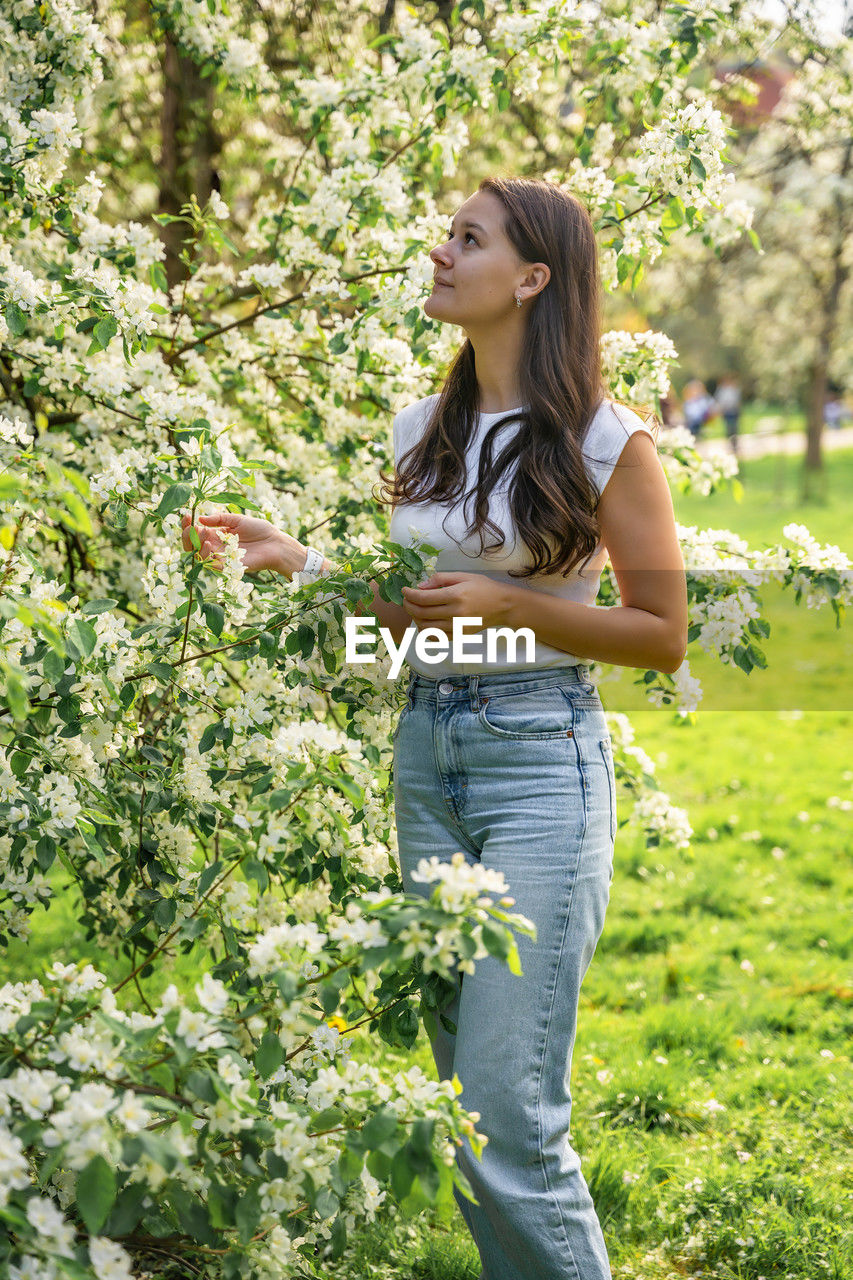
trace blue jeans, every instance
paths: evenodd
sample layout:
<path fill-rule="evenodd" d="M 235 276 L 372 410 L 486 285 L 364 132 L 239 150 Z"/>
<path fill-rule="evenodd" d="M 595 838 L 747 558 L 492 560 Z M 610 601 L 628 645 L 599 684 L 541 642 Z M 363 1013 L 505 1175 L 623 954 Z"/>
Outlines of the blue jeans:
<path fill-rule="evenodd" d="M 394 733 L 394 791 L 400 864 L 405 891 L 428 896 L 433 886 L 411 880 L 419 860 L 435 855 L 447 861 L 460 849 L 468 861 L 503 871 L 514 906 L 537 927 L 537 941 L 517 935 L 522 977 L 493 956 L 477 961 L 475 972 L 456 976 L 456 993 L 444 1012 L 457 1029 L 454 1036 L 432 1017 L 425 1019 L 439 1078 L 460 1077 L 462 1106 L 481 1114 L 475 1128 L 489 1138 L 479 1161 L 466 1140 L 457 1157 L 479 1203 L 474 1205 L 457 1191 L 456 1200 L 480 1253 L 483 1280 L 610 1280 L 606 1247 L 578 1157 L 569 1143 L 571 1105 L 570 1076 L 580 987 L 603 927 L 612 876 L 616 813 L 611 743 L 600 698 L 584 666 L 568 666 L 534 671 L 451 677 L 438 681 L 411 672 L 407 700 Z"/>

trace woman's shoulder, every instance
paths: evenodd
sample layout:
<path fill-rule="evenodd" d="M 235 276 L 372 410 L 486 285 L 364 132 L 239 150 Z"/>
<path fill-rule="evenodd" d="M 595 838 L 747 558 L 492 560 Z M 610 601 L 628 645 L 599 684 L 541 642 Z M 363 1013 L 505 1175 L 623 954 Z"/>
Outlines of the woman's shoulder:
<path fill-rule="evenodd" d="M 605 398 L 599 405 L 590 422 L 583 440 L 582 452 L 585 466 L 600 496 L 619 460 L 621 454 L 630 437 L 638 431 L 646 432 L 656 444 L 653 430 L 640 415 L 625 405 Z"/>
<path fill-rule="evenodd" d="M 609 458 L 618 456 L 628 439 L 637 431 L 644 431 L 655 441 L 653 429 L 641 416 L 627 405 L 605 398 L 600 403 L 592 417 L 585 433 L 583 443 L 585 451 L 595 451 Z"/>
<path fill-rule="evenodd" d="M 395 427 L 399 425 L 405 427 L 413 423 L 426 419 L 433 406 L 437 403 L 440 393 L 439 392 L 403 406 L 394 416 L 393 422 Z"/>
<path fill-rule="evenodd" d="M 430 418 L 432 410 L 439 399 L 439 392 L 406 405 L 397 412 L 393 419 L 393 437 L 395 457 L 398 457 L 416 442 Z"/>

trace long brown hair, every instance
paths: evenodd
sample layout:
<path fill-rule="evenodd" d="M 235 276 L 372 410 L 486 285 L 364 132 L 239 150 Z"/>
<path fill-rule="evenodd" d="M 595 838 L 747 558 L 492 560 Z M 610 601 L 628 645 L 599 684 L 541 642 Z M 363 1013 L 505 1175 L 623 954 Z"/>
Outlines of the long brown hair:
<path fill-rule="evenodd" d="M 482 442 L 476 488 L 466 495 L 463 511 L 474 496 L 474 519 L 465 536 L 479 536 L 482 556 L 486 526 L 499 538 L 488 549 L 498 549 L 505 541 L 501 530 L 488 516 L 490 494 L 515 461 L 519 462 L 507 494 L 515 528 L 533 555 L 533 565 L 509 574 L 525 578 L 541 573 L 569 573 L 582 558 L 587 562 L 601 535 L 595 512 L 599 496 L 582 463 L 582 437 L 604 396 L 600 359 L 601 309 L 597 246 L 593 225 L 583 203 L 558 186 L 541 179 L 486 177 L 477 190 L 493 193 L 505 207 L 504 231 L 524 263 L 544 262 L 552 271 L 548 283 L 531 301 L 521 351 L 519 386 L 527 412 L 506 414 L 488 428 Z M 479 394 L 473 346 L 467 337 L 451 364 L 430 421 L 420 440 L 403 455 L 393 476 L 380 471 L 383 486 L 379 500 L 386 503 L 453 503 L 466 485 L 465 449 L 477 422 Z M 508 422 L 520 420 L 518 431 L 493 461 L 494 436 Z"/>

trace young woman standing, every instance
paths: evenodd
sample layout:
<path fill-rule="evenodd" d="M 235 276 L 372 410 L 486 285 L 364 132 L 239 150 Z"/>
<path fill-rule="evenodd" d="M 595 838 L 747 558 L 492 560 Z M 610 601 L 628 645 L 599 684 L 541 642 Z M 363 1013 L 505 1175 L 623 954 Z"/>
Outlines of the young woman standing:
<path fill-rule="evenodd" d="M 471 662 L 424 664 L 410 649 L 408 699 L 394 734 L 395 811 L 402 878 L 406 891 L 428 894 L 431 887 L 413 878 L 420 858 L 450 859 L 456 851 L 504 874 L 517 910 L 536 925 L 537 939 L 518 938 L 522 977 L 491 956 L 457 981 L 453 1001 L 427 1028 L 439 1075 L 460 1077 L 463 1105 L 481 1115 L 476 1127 L 489 1138 L 480 1161 L 465 1145 L 458 1158 L 479 1203 L 456 1197 L 481 1256 L 483 1280 L 608 1280 L 610 1272 L 604 1240 L 576 1153 L 569 1144 L 571 1063 L 580 987 L 603 926 L 612 875 L 616 818 L 613 761 L 603 708 L 585 660 L 674 672 L 686 649 L 687 593 L 670 494 L 651 432 L 636 414 L 607 402 L 600 373 L 600 291 L 594 230 L 584 207 L 561 188 L 540 180 L 487 178 L 458 211 L 445 241 L 431 252 L 436 284 L 423 309 L 431 318 L 460 326 L 467 335 L 438 394 L 404 408 L 394 419 L 391 539 L 405 546 L 417 536 L 441 550 L 431 579 L 405 592 L 406 608 L 384 602 L 375 589 L 372 610 L 398 641 L 412 623 L 450 635 L 454 617 L 479 618 L 483 629 L 466 640 Z M 261 520 L 224 513 L 201 518 L 202 556 L 221 550 L 216 526 L 238 534 L 247 569 L 316 573 L 332 567 L 321 555 Z M 532 661 L 500 635 L 487 661 L 486 630 L 529 627 L 537 638 Z M 620 606 L 594 608 L 601 568 L 608 554 L 620 589 Z"/>

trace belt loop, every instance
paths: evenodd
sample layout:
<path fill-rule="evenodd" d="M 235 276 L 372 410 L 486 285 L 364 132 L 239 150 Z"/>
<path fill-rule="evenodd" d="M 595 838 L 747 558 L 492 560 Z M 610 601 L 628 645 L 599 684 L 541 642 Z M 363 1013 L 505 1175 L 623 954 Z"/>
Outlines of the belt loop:
<path fill-rule="evenodd" d="M 479 711 L 478 688 L 478 684 L 479 678 L 477 674 L 473 674 L 469 676 L 469 689 L 471 708 L 472 711 Z"/>

